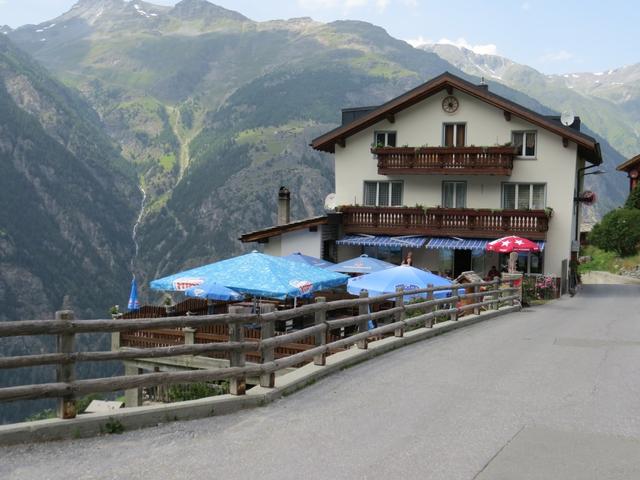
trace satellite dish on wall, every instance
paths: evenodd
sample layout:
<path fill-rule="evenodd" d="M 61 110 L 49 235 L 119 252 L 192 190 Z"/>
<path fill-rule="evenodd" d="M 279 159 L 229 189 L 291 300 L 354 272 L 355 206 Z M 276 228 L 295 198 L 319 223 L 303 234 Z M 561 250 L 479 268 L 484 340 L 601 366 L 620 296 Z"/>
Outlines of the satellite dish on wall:
<path fill-rule="evenodd" d="M 575 116 L 572 110 L 566 110 L 562 112 L 560 119 L 561 123 L 565 126 L 569 126 L 573 124 L 575 120 Z"/>
<path fill-rule="evenodd" d="M 326 196 L 324 203 L 324 209 L 327 211 L 334 211 L 336 208 L 336 195 L 335 193 L 331 193 Z"/>

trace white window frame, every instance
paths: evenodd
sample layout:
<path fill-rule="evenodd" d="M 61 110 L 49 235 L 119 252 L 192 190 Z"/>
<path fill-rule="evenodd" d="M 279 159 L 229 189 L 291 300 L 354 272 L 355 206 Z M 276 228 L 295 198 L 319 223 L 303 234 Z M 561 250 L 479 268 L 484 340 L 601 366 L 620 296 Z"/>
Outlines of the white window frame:
<path fill-rule="evenodd" d="M 449 181 L 447 180 L 442 182 L 442 204 L 443 208 L 466 208 L 467 200 L 467 192 L 468 194 L 467 185 L 467 181 Z M 454 184 L 453 200 L 456 206 L 450 207 L 445 205 L 445 184 Z M 457 191 L 460 184 L 464 185 L 465 194 L 464 197 L 464 205 L 462 206 L 457 205 Z"/>
<path fill-rule="evenodd" d="M 538 150 L 537 131 L 533 130 L 519 130 L 515 131 L 512 131 L 512 143 L 515 147 L 515 142 L 514 138 L 515 134 L 523 134 L 523 141 L 521 149 L 516 155 L 516 158 L 523 159 L 536 159 Z M 526 148 L 527 138 L 530 134 L 534 136 L 534 155 L 526 155 Z"/>
<path fill-rule="evenodd" d="M 515 185 L 515 207 L 512 209 L 519 210 L 533 210 L 532 206 L 533 202 L 533 185 L 542 185 L 544 189 L 543 205 L 541 209 L 545 210 L 547 203 L 547 184 L 542 182 L 503 182 L 501 189 L 501 204 L 503 209 L 506 209 L 505 204 L 504 188 L 508 185 Z M 518 204 L 519 192 L 520 188 L 525 186 L 529 188 L 529 201 L 527 209 L 518 208 Z"/>
<path fill-rule="evenodd" d="M 367 180 L 363 182 L 363 206 L 388 206 L 399 207 L 403 206 L 403 202 L 404 190 L 403 181 L 379 181 L 373 180 L 369 181 Z M 370 205 L 366 203 L 366 184 L 370 184 L 376 183 L 376 201 L 375 205 Z M 392 201 L 392 184 L 400 184 L 400 195 L 401 197 L 399 205 L 391 205 Z M 385 205 L 380 205 L 380 184 L 388 184 L 388 197 L 389 203 Z"/>
<path fill-rule="evenodd" d="M 378 145 L 378 135 L 384 135 L 384 143 L 383 147 L 387 147 L 392 145 L 389 144 L 388 138 L 389 134 L 394 134 L 396 139 L 395 143 L 396 144 L 391 147 L 394 147 L 398 145 L 398 136 L 397 131 L 387 130 L 377 130 L 379 131 L 374 131 L 374 137 L 373 144 L 374 148 L 379 146 Z"/>
<path fill-rule="evenodd" d="M 464 145 L 458 146 L 454 145 L 449 148 L 465 147 L 467 143 L 468 130 L 466 122 L 444 122 L 442 125 L 442 138 L 441 145 L 445 148 L 446 138 L 446 127 L 450 125 L 454 126 L 453 132 L 453 136 L 454 144 L 457 138 L 458 128 L 461 124 L 464 128 Z"/>

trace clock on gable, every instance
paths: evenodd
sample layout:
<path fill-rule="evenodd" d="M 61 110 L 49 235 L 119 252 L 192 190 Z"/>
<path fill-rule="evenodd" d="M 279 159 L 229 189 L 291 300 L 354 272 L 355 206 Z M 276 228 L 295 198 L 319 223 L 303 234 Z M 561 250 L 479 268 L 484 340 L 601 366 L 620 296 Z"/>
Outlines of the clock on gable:
<path fill-rule="evenodd" d="M 456 97 L 452 95 L 449 95 L 443 99 L 442 104 L 442 110 L 448 113 L 455 113 L 458 109 L 459 105 L 459 101 Z"/>

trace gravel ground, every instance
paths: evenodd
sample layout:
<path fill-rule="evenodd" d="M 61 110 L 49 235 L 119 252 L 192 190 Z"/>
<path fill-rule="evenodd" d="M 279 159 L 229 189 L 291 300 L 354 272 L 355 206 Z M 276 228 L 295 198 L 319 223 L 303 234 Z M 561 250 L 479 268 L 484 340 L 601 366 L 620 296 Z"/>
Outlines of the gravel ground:
<path fill-rule="evenodd" d="M 242 478 L 278 479 L 407 478 L 434 479 L 523 478 L 579 478 L 569 461 L 563 471 L 545 460 L 552 450 L 528 445 L 553 445 L 557 460 L 587 457 L 599 468 L 597 478 L 619 478 L 608 474 L 605 466 L 615 460 L 615 451 L 623 451 L 631 469 L 640 467 L 640 330 L 639 326 L 640 290 L 638 286 L 586 285 L 578 295 L 483 323 L 404 348 L 343 371 L 297 393 L 265 407 L 226 416 L 169 424 L 154 428 L 98 438 L 0 448 L 0 479 L 109 479 Z M 570 447 L 574 437 L 592 449 L 558 456 L 558 449 Z M 623 438 L 624 449 L 613 448 Z M 538 461 L 532 468 L 523 460 Z"/>

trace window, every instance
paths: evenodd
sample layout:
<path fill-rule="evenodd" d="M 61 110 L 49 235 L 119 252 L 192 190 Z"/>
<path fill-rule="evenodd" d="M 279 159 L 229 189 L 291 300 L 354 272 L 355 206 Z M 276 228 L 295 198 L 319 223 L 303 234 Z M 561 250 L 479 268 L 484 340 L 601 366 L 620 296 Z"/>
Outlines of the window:
<path fill-rule="evenodd" d="M 402 206 L 402 189 L 403 185 L 401 181 L 383 182 L 364 182 L 364 205 L 371 206 Z"/>
<path fill-rule="evenodd" d="M 514 147 L 516 147 L 516 153 L 518 157 L 532 158 L 536 156 L 536 131 L 529 131 L 525 132 L 512 132 L 512 142 Z"/>
<path fill-rule="evenodd" d="M 466 182 L 460 181 L 445 181 L 442 186 L 443 198 L 442 203 L 445 208 L 466 208 Z"/>
<path fill-rule="evenodd" d="M 446 147 L 461 147 L 465 146 L 465 141 L 466 125 L 462 123 L 457 124 L 444 124 L 443 127 L 444 128 L 443 133 L 444 138 L 443 145 Z"/>
<path fill-rule="evenodd" d="M 545 209 L 545 184 L 527 184 L 505 183 L 503 186 L 503 208 L 508 209 Z"/>
<path fill-rule="evenodd" d="M 379 131 L 374 133 L 374 146 L 377 147 L 387 147 L 385 146 L 396 147 L 396 138 L 397 136 L 395 131 Z"/>

